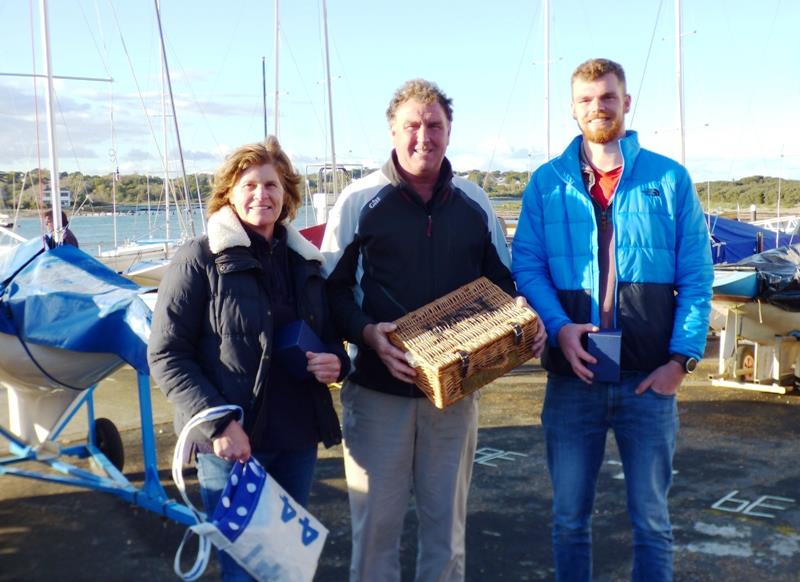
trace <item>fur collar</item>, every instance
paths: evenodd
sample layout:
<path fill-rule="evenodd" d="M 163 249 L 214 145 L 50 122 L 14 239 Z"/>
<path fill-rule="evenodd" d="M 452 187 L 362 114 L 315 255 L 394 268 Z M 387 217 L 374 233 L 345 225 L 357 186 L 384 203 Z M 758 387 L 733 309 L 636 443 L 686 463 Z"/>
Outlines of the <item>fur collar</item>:
<path fill-rule="evenodd" d="M 248 235 L 232 208 L 226 205 L 209 217 L 207 226 L 209 245 L 212 253 L 217 254 L 227 249 L 237 246 L 249 247 L 251 243 Z M 299 254 L 305 259 L 321 262 L 325 261 L 319 250 L 304 237 L 293 225 L 285 221 L 282 224 L 287 232 L 287 246 Z"/>

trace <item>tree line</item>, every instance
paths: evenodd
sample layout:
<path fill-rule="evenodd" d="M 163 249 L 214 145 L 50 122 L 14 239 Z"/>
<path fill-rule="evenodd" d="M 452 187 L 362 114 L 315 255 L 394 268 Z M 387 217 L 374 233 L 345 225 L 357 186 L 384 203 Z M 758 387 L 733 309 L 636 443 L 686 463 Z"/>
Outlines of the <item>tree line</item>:
<path fill-rule="evenodd" d="M 153 206 L 163 204 L 163 177 L 137 174 L 118 175 L 112 174 L 88 175 L 77 172 L 65 172 L 60 175 L 61 188 L 72 192 L 73 207 L 82 206 L 87 209 L 109 206 L 115 198 L 118 204 L 146 207 L 149 202 Z M 789 180 L 763 176 L 752 176 L 737 180 L 701 182 L 694 185 L 704 206 L 709 202 L 713 208 L 731 209 L 755 204 L 759 206 L 773 207 L 777 205 L 779 194 L 782 207 L 800 206 L 800 180 Z M 28 172 L 0 172 L 0 206 L 6 209 L 14 208 L 29 209 L 37 208 L 40 193 L 39 180 L 49 184 L 49 171 L 32 170 Z M 463 177 L 480 185 L 493 197 L 520 198 L 529 178 L 529 172 L 473 171 L 458 173 Z M 192 200 L 196 202 L 199 196 L 204 202 L 211 193 L 213 175 L 205 173 L 189 175 L 187 187 Z M 318 190 L 319 174 L 309 174 L 303 188 L 312 193 Z M 183 199 L 183 185 L 181 179 L 171 179 L 170 190 L 178 193 L 178 198 Z"/>

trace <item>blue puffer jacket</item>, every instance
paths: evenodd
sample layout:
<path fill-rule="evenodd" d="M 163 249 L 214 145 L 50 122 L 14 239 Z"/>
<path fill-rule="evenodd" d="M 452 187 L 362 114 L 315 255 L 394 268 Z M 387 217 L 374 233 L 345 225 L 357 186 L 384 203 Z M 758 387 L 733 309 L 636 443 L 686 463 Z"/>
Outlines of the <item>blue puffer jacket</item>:
<path fill-rule="evenodd" d="M 622 329 L 622 369 L 649 372 L 668 361 L 671 352 L 700 358 L 704 352 L 709 317 L 713 269 L 703 212 L 686 169 L 673 160 L 639 147 L 636 132 L 629 131 L 620 143 L 624 167 L 611 209 L 615 235 L 616 284 L 615 327 Z M 580 169 L 580 150 L 582 138 L 577 136 L 561 156 L 537 169 L 525 191 L 519 223 L 513 243 L 512 270 L 519 290 L 535 308 L 546 325 L 549 342 L 543 361 L 546 370 L 572 376 L 571 368 L 558 347 L 558 331 L 569 322 L 599 324 L 598 226 L 591 197 L 586 191 Z"/>

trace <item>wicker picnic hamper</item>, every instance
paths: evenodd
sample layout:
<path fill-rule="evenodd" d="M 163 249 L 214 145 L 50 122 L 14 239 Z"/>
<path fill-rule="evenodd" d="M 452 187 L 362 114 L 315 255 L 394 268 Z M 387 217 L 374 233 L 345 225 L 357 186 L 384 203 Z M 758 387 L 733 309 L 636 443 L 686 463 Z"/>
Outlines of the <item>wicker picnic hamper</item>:
<path fill-rule="evenodd" d="M 485 278 L 482 277 L 396 320 L 397 330 L 388 335 L 393 344 L 406 352 L 409 362 L 417 371 L 417 385 L 438 408 L 442 409 L 527 361 L 533 354 L 532 344 L 539 323 L 536 314 L 525 308 L 518 307 L 513 298 Z"/>

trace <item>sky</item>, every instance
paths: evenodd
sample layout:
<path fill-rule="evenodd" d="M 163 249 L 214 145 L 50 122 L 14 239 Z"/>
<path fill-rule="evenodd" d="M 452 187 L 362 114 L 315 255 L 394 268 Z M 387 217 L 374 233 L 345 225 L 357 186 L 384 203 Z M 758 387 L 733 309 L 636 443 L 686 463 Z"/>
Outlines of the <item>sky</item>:
<path fill-rule="evenodd" d="M 561 152 L 578 132 L 570 111 L 570 73 L 587 58 L 608 57 L 624 65 L 633 102 L 626 126 L 639 131 L 641 145 L 680 160 L 675 11 L 674 0 L 551 0 L 549 15 L 549 99 L 545 97 L 544 0 L 404 0 L 329 0 L 327 5 L 334 137 L 337 162 L 378 167 L 392 151 L 385 111 L 393 92 L 406 80 L 421 77 L 436 82 L 454 101 L 454 117 L 448 155 L 456 170 L 533 170 L 546 160 L 546 101 L 549 105 L 551 158 Z M 161 0 L 161 18 L 187 173 L 212 172 L 235 146 L 264 139 L 262 56 L 266 62 L 267 132 L 275 133 L 276 60 L 278 65 L 279 139 L 300 171 L 310 171 L 330 158 L 330 129 L 325 78 L 322 0 L 284 0 L 280 4 L 279 54 L 275 50 L 275 1 Z M 696 182 L 762 175 L 800 180 L 800 126 L 796 104 L 800 99 L 800 38 L 796 34 L 800 5 L 796 0 L 684 0 L 682 5 L 685 162 Z M 49 20 L 53 73 L 58 76 L 113 78 L 113 82 L 60 79 L 55 80 L 56 138 L 59 170 L 98 174 L 114 172 L 162 175 L 165 132 L 170 173 L 177 172 L 178 153 L 171 115 L 164 131 L 158 31 L 155 3 L 144 0 L 49 0 Z M 44 72 L 38 1 L 0 0 L 0 140 L 0 171 L 49 167 L 43 79 L 28 75 Z"/>

